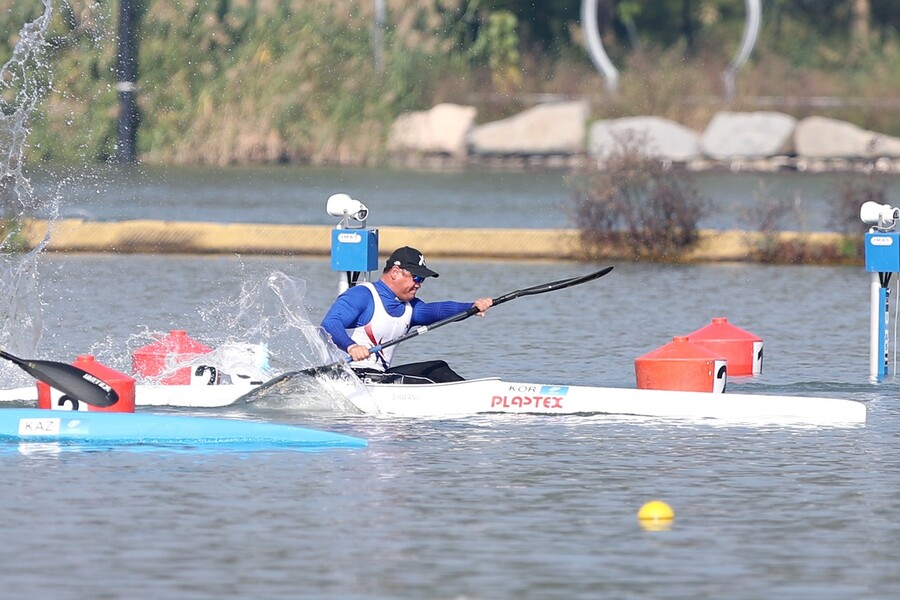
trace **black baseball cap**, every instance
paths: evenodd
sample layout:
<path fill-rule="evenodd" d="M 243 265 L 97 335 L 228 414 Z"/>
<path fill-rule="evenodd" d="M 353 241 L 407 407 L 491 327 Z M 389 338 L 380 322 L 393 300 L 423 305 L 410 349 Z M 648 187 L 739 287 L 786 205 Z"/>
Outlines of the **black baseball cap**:
<path fill-rule="evenodd" d="M 437 277 L 440 275 L 428 268 L 425 261 L 424 256 L 421 252 L 408 246 L 404 246 L 395 250 L 386 261 L 385 271 L 394 266 L 397 266 L 408 271 L 414 275 L 424 278 L 431 277 Z"/>

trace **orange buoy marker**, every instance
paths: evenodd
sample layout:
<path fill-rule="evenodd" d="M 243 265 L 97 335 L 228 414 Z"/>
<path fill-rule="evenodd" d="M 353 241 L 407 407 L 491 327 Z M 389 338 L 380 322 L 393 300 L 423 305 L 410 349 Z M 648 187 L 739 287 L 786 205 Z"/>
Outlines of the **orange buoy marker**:
<path fill-rule="evenodd" d="M 210 353 L 211 349 L 199 342 L 189 337 L 184 330 L 171 330 L 169 335 L 139 349 L 132 354 L 132 365 L 133 373 L 143 378 L 159 378 L 159 384 L 191 384 L 192 371 L 189 366 L 172 370 L 175 366 L 191 361 L 200 356 Z"/>
<path fill-rule="evenodd" d="M 98 378 L 113 388 L 118 396 L 118 401 L 108 407 L 97 407 L 67 396 L 58 390 L 41 381 L 37 382 L 38 394 L 38 407 L 44 409 L 97 412 L 120 412 L 133 413 L 135 409 L 135 380 L 127 375 L 95 361 L 94 356 L 90 355 L 79 355 L 73 365 Z"/>
<path fill-rule="evenodd" d="M 726 385 L 726 360 L 718 353 L 698 344 L 691 343 L 687 337 L 678 336 L 670 343 L 635 359 L 635 371 L 638 389 L 693 391 L 723 393 Z"/>
<path fill-rule="evenodd" d="M 642 528 L 651 531 L 662 531 L 670 529 L 674 518 L 674 511 L 668 504 L 660 500 L 652 500 L 644 504 L 638 511 L 638 519 Z"/>
<path fill-rule="evenodd" d="M 754 334 L 731 324 L 723 317 L 712 318 L 712 323 L 691 333 L 687 336 L 690 341 L 701 344 L 725 357 L 729 376 L 735 376 L 756 375 L 762 373 L 763 351 L 763 340 Z"/>

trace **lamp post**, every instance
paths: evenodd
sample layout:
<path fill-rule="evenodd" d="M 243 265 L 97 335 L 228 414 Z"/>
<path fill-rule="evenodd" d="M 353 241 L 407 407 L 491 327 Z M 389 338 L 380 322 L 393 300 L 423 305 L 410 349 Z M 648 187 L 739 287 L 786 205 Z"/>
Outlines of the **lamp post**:
<path fill-rule="evenodd" d="M 136 84 L 136 47 L 134 36 L 132 0 L 120 0 L 119 11 L 119 29 L 116 73 L 117 77 L 116 88 L 119 104 L 117 162 L 121 164 L 134 164 L 136 160 L 136 152 L 135 145 L 138 122 L 137 106 L 135 98 Z"/>

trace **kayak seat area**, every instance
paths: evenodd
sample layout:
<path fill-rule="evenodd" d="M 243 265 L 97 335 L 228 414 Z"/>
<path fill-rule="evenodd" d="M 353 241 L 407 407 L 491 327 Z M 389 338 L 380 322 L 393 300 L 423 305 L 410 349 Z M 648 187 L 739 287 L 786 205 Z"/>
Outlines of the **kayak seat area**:
<path fill-rule="evenodd" d="M 380 384 L 432 384 L 436 382 L 426 377 L 390 372 L 384 372 L 373 369 L 353 369 L 358 378 L 365 384 L 379 383 Z"/>

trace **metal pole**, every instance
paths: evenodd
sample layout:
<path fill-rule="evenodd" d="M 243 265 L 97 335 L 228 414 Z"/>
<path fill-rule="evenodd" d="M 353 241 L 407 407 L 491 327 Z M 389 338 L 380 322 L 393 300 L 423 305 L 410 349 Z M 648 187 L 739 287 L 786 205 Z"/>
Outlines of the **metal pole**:
<path fill-rule="evenodd" d="M 596 69 L 602 73 L 606 80 L 608 92 L 617 92 L 619 72 L 613 64 L 606 53 L 602 43 L 597 22 L 598 10 L 597 0 L 582 0 L 581 19 L 590 57 Z"/>
<path fill-rule="evenodd" d="M 730 101 L 734 99 L 736 93 L 735 78 L 737 72 L 747 61 L 756 43 L 761 24 L 761 0 L 745 0 L 746 15 L 745 24 L 739 49 L 732 62 L 723 74 L 723 79 L 726 99 Z"/>
<path fill-rule="evenodd" d="M 374 0 L 375 10 L 375 22 L 373 32 L 373 42 L 374 66 L 376 73 L 383 73 L 385 68 L 385 64 L 384 56 L 385 52 L 384 45 L 384 24 L 386 16 L 386 9 L 385 0 Z"/>
<path fill-rule="evenodd" d="M 121 164 L 134 164 L 136 160 L 136 152 L 135 145 L 138 122 L 137 106 L 135 98 L 136 84 L 136 47 L 134 37 L 132 0 L 120 0 L 119 13 L 119 28 L 117 62 L 117 78 L 116 89 L 118 94 L 119 106 L 117 162 Z"/>
<path fill-rule="evenodd" d="M 879 273 L 873 272 L 870 277 L 870 344 L 869 361 L 870 365 L 869 376 L 870 382 L 875 383 L 879 382 L 883 371 L 884 357 L 884 341 L 882 325 L 885 307 L 883 306 Z"/>

